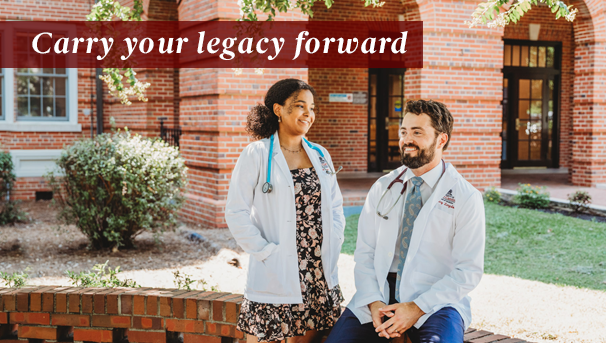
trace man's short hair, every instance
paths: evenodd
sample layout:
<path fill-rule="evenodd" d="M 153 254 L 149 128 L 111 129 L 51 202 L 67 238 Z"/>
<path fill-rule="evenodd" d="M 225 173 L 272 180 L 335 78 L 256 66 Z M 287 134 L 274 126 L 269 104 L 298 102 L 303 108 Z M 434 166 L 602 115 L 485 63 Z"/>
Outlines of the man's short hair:
<path fill-rule="evenodd" d="M 454 120 L 450 112 L 444 104 L 433 100 L 411 100 L 406 103 L 404 114 L 411 113 L 415 115 L 426 114 L 431 118 L 432 127 L 436 130 L 436 137 L 441 133 L 445 133 L 448 135 L 448 139 L 442 150 L 446 150 L 449 145 L 453 128 Z"/>

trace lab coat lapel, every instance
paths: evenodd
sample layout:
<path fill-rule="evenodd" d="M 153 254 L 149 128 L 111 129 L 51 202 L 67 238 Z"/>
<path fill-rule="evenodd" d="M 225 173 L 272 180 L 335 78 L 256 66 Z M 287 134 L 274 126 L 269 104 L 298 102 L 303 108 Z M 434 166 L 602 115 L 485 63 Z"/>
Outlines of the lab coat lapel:
<path fill-rule="evenodd" d="M 459 180 L 460 175 L 450 163 L 446 163 L 446 170 L 438 182 L 436 188 L 428 200 L 426 204 L 424 204 L 415 221 L 414 228 L 411 239 L 410 246 L 407 257 L 407 261 L 414 256 L 418 250 L 422 236 L 426 228 L 430 213 L 437 203 L 437 201 L 443 197 L 448 191 L 454 187 Z"/>
<path fill-rule="evenodd" d="M 275 133 L 273 152 L 273 159 L 275 162 L 273 166 L 277 165 L 285 180 L 289 180 L 290 184 L 290 188 L 293 198 L 295 194 L 294 191 L 294 182 L 291 173 L 284 155 L 280 147 L 280 143 L 277 130 Z"/>

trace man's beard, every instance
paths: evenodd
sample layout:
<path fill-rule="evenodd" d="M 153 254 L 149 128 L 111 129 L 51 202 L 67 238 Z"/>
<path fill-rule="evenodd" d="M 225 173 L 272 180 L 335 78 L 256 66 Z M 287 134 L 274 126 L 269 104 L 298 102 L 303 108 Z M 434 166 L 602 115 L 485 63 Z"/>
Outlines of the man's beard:
<path fill-rule="evenodd" d="M 429 163 L 434 159 L 435 153 L 435 149 L 437 142 L 437 136 L 431 146 L 425 149 L 421 149 L 417 146 L 413 144 L 404 145 L 401 150 L 401 160 L 402 164 L 411 169 L 417 169 Z M 404 152 L 407 147 L 413 147 L 417 149 L 417 156 L 408 155 Z"/>

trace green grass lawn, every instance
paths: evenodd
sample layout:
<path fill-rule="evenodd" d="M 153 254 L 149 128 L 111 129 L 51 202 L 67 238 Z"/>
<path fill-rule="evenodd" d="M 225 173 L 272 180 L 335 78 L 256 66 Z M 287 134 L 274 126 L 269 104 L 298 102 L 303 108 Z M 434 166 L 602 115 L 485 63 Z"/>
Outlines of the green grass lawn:
<path fill-rule="evenodd" d="M 548 283 L 567 285 L 606 291 L 606 224 L 566 217 L 558 214 L 549 214 L 531 210 L 506 207 L 487 203 L 486 208 L 487 236 L 486 240 L 485 273 L 511 276 Z M 358 215 L 348 216 L 345 232 L 345 241 L 342 252 L 346 254 L 353 254 L 357 235 Z"/>

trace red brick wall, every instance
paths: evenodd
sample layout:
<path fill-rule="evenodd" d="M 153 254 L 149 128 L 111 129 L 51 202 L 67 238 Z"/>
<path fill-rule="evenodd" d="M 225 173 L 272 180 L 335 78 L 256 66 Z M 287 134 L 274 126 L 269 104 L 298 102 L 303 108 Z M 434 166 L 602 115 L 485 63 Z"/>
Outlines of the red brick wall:
<path fill-rule="evenodd" d="M 115 289 L 41 286 L 32 288 L 14 289 L 0 288 L 0 334 L 7 335 L 16 330 L 19 338 L 0 337 L 7 343 L 26 342 L 33 339 L 60 341 L 69 333 L 73 333 L 73 340 L 77 342 L 116 342 L 126 335 L 131 343 L 166 343 L 169 332 L 178 337 L 182 335 L 184 343 L 221 343 L 223 337 L 235 342 L 246 342 L 245 335 L 235 328 L 242 298 L 239 294 L 163 289 Z"/>
<path fill-rule="evenodd" d="M 570 173 L 570 178 L 573 184 L 583 186 L 595 186 L 600 185 L 606 188 L 606 5 L 604 1 L 596 0 L 576 1 L 571 1 L 580 11 L 574 23 L 575 55 L 574 105 L 572 129 L 573 133 L 572 158 Z"/>
<path fill-rule="evenodd" d="M 570 167 L 570 162 L 572 155 L 572 127 L 574 92 L 574 49 L 573 26 L 570 22 L 563 20 L 554 20 L 554 15 L 548 7 L 538 7 L 530 11 L 516 24 L 508 25 L 505 29 L 504 39 L 511 39 L 528 40 L 528 24 L 532 23 L 541 25 L 538 41 L 556 41 L 562 43 L 562 52 L 560 98 L 560 133 L 559 131 L 560 142 L 559 146 L 560 152 L 560 167 Z"/>

